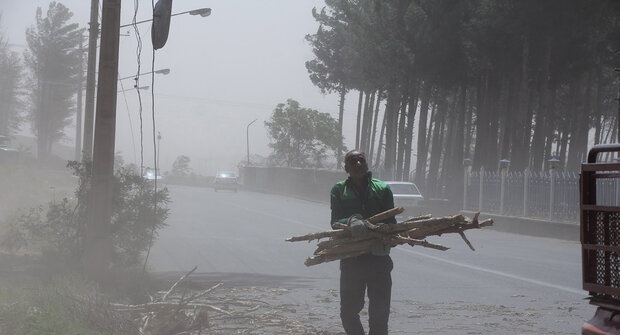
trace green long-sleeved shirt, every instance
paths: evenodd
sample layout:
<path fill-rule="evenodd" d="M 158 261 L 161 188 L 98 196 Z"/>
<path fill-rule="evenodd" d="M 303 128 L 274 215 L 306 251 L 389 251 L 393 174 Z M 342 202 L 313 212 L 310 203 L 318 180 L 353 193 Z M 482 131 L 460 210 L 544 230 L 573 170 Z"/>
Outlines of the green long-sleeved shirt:
<path fill-rule="evenodd" d="M 370 171 L 368 174 L 368 182 L 367 191 L 365 195 L 359 193 L 350 178 L 336 183 L 331 190 L 331 224 L 338 221 L 349 217 L 354 214 L 359 214 L 367 218 L 382 212 L 394 208 L 393 193 L 387 184 L 380 180 L 372 177 Z M 384 223 L 396 223 L 396 219 L 393 217 L 384 221 Z"/>

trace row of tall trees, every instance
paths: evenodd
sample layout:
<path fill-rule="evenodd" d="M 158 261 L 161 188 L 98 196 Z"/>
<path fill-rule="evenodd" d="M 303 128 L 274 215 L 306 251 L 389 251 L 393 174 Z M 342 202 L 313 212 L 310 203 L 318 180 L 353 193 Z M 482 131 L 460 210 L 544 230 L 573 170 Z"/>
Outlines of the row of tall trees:
<path fill-rule="evenodd" d="M 356 146 L 366 152 L 375 169 L 388 179 L 412 179 L 431 196 L 453 196 L 459 194 L 464 160 L 471 161 L 473 169 L 497 170 L 501 159 L 509 159 L 511 169 L 543 170 L 547 159 L 555 155 L 564 169 L 577 170 L 590 143 L 617 141 L 618 135 L 617 78 L 613 71 L 620 47 L 620 4 L 610 0 L 497 1 L 493 0 L 456 1 L 446 0 L 326 0 L 326 7 L 312 12 L 320 27 L 316 33 L 307 36 L 316 57 L 306 63 L 312 82 L 325 92 L 340 94 L 339 128 L 341 132 L 345 97 L 358 91 Z"/>
<path fill-rule="evenodd" d="M 0 31 L 0 134 L 8 136 L 14 133 L 20 126 L 23 120 L 22 114 L 23 108 L 23 101 L 20 96 L 20 90 L 23 85 L 22 80 L 23 66 L 19 54 L 11 50 L 8 39 Z M 1 22 L 1 14 L 0 16 L 0 24 Z"/>
<path fill-rule="evenodd" d="M 21 57 L 17 52 L 11 50 L 8 39 L 0 31 L 0 133 L 8 135 L 17 132 L 24 121 L 29 121 L 33 132 L 37 139 L 37 151 L 40 159 L 46 159 L 50 154 L 53 143 L 57 142 L 65 136 L 65 127 L 70 125 L 75 111 L 75 99 L 78 88 L 78 76 L 81 70 L 82 61 L 80 44 L 83 32 L 77 23 L 71 23 L 73 13 L 59 2 L 51 2 L 45 14 L 40 7 L 36 11 L 33 25 L 25 29 L 27 46 Z"/>

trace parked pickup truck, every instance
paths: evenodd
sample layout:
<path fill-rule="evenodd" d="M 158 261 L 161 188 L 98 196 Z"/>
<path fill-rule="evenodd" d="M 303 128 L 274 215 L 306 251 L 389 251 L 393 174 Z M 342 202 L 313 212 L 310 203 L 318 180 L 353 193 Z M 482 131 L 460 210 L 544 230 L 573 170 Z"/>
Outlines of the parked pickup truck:
<path fill-rule="evenodd" d="M 580 235 L 582 250 L 582 275 L 583 289 L 589 292 L 591 304 L 597 306 L 595 315 L 582 326 L 582 335 L 613 335 L 620 334 L 620 162 L 614 159 L 620 152 L 620 143 L 596 145 L 588 153 L 587 163 L 582 164 L 580 182 Z"/>

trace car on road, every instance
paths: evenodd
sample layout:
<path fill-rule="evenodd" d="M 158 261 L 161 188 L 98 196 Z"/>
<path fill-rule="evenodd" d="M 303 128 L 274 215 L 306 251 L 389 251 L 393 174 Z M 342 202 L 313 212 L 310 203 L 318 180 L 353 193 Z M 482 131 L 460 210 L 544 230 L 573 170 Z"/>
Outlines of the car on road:
<path fill-rule="evenodd" d="M 147 167 L 144 171 L 143 178 L 147 179 L 148 180 L 156 180 L 154 179 L 161 180 L 162 178 L 162 176 L 158 174 L 154 168 Z"/>
<path fill-rule="evenodd" d="M 237 174 L 233 172 L 229 171 L 218 171 L 215 176 L 213 185 L 214 187 L 214 191 L 216 192 L 219 190 L 231 190 L 237 192 L 239 187 Z"/>
<path fill-rule="evenodd" d="M 0 135 L 0 162 L 15 162 L 17 159 L 19 155 L 19 150 L 10 146 L 10 141 L 11 143 L 10 137 L 5 135 Z"/>
<path fill-rule="evenodd" d="M 385 181 L 389 186 L 392 191 L 394 198 L 394 203 L 395 207 L 403 207 L 406 211 L 400 216 L 407 218 L 426 214 L 426 210 L 424 202 L 424 198 L 418 188 L 414 183 L 402 181 Z"/>

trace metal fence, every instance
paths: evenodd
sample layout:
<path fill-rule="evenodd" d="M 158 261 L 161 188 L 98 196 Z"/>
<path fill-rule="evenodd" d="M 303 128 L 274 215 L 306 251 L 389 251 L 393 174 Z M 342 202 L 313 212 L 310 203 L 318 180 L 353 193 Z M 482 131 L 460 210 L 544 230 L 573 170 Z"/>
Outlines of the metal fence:
<path fill-rule="evenodd" d="M 466 172 L 465 177 L 463 206 L 465 210 L 483 212 L 504 215 L 563 221 L 578 222 L 579 218 L 579 173 L 554 171 L 538 172 L 515 172 L 511 171 L 493 172 L 481 170 L 477 171 Z M 600 198 L 614 204 L 618 198 L 618 182 L 608 181 L 600 189 Z"/>

